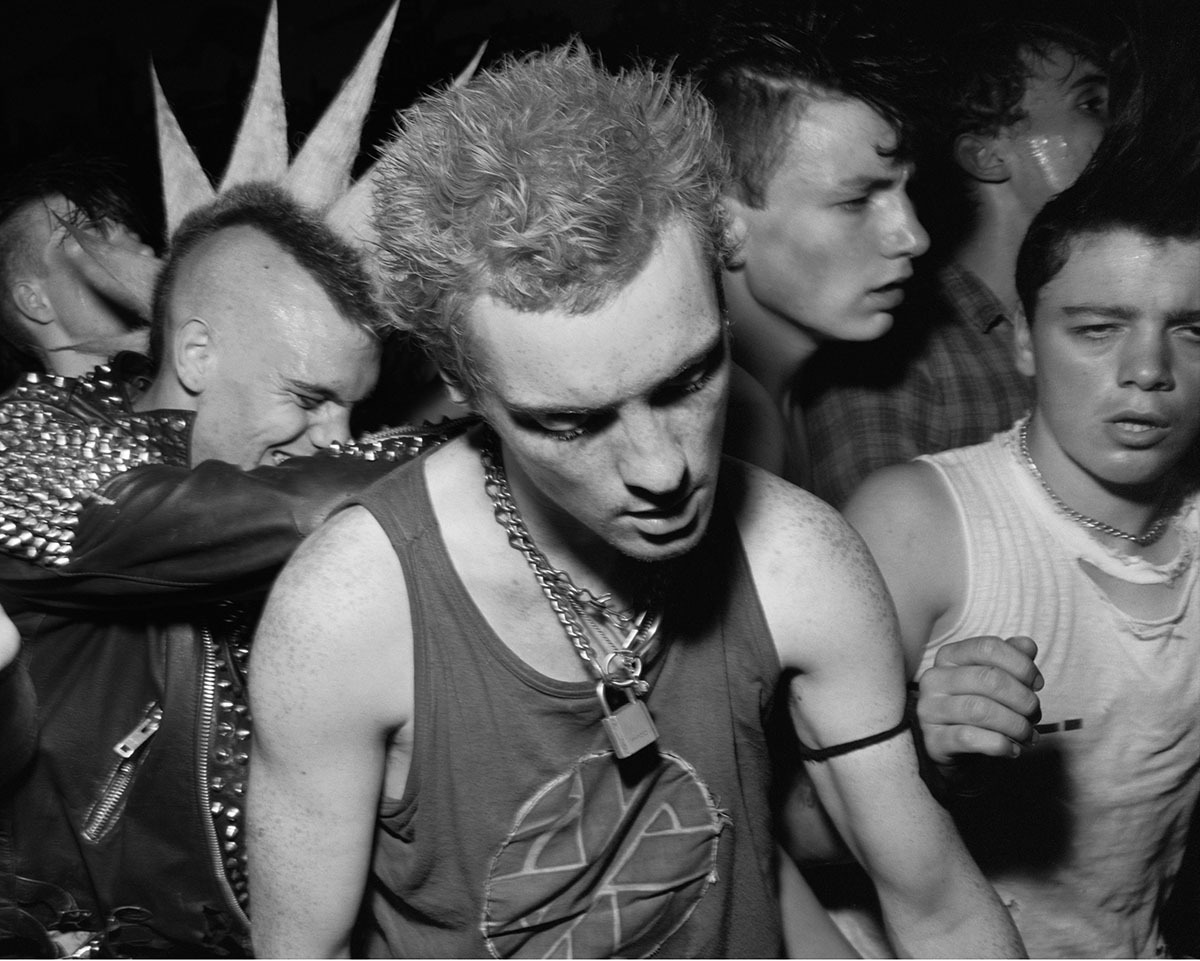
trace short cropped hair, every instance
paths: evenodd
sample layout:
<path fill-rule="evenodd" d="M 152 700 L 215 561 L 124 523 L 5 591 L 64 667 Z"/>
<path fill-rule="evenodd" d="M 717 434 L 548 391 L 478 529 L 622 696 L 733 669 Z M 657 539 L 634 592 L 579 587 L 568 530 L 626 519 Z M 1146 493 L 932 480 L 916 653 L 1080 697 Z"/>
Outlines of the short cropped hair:
<path fill-rule="evenodd" d="M 34 206 L 60 195 L 70 204 L 69 219 L 73 227 L 110 221 L 125 226 L 140 234 L 144 233 L 117 164 L 101 157 L 78 157 L 67 154 L 58 154 L 31 164 L 5 180 L 0 195 L 0 337 L 22 352 L 36 356 L 39 352 L 8 294 L 18 277 L 28 274 L 40 276 L 43 270 L 40 249 L 32 244 L 27 228 Z"/>
<path fill-rule="evenodd" d="M 472 356 L 468 317 L 471 306 L 485 294 L 517 310 L 585 313 L 600 308 L 633 279 L 652 254 L 664 227 L 679 221 L 689 225 L 717 274 L 729 251 L 720 199 L 726 169 L 706 103 L 689 83 L 640 66 L 612 75 L 596 65 L 588 51 L 578 43 L 518 59 L 508 58 L 461 87 L 433 92 L 400 114 L 398 132 L 383 151 L 374 201 L 383 291 L 400 327 L 407 329 L 449 376 L 474 398 L 486 382 L 486 373 Z"/>
<path fill-rule="evenodd" d="M 794 1 L 782 5 L 758 4 L 716 27 L 694 72 L 706 97 L 711 101 L 731 163 L 731 185 L 743 202 L 760 209 L 765 203 L 766 188 L 784 156 L 796 124 L 809 104 L 817 100 L 844 98 L 865 102 L 885 120 L 897 137 L 896 146 L 884 155 L 909 160 L 914 154 L 923 116 L 924 86 L 933 71 L 933 59 L 917 44 L 908 42 L 848 0 L 812 4 L 802 12 Z"/>
<path fill-rule="evenodd" d="M 1105 137 L 1085 171 L 1073 185 L 1046 204 L 1033 220 L 1020 249 L 1016 269 L 1017 290 L 1028 320 L 1034 321 L 1040 291 L 1062 270 L 1081 239 L 1130 230 L 1152 241 L 1200 242 L 1200 118 L 1195 101 L 1196 81 L 1194 77 L 1189 84 L 1163 88 L 1150 98 L 1142 87 L 1131 97 L 1125 113 Z"/>
<path fill-rule="evenodd" d="M 335 233 L 321 217 L 301 205 L 282 188 L 270 183 L 245 183 L 232 188 L 212 202 L 188 214 L 172 237 L 166 261 L 157 281 L 153 297 L 150 345 L 151 364 L 156 371 L 162 360 L 172 297 L 184 262 L 205 241 L 223 230 L 245 226 L 261 232 L 297 261 L 347 319 L 375 336 L 387 325 L 361 251 Z"/>
<path fill-rule="evenodd" d="M 947 132 L 951 139 L 965 133 L 992 136 L 1026 118 L 1027 112 L 1020 106 L 1028 84 L 1042 60 L 1052 56 L 1058 48 L 1074 59 L 1089 61 L 1105 72 L 1108 57 L 1095 41 L 1063 25 L 1018 19 L 975 23 L 959 31 L 948 45 L 947 108 Z"/>

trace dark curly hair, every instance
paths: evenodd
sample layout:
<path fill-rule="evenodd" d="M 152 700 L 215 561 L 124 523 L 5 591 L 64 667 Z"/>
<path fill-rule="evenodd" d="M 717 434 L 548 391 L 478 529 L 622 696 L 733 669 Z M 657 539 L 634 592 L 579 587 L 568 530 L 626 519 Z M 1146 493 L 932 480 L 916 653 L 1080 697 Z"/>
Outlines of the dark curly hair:
<path fill-rule="evenodd" d="M 1017 19 L 978 22 L 962 29 L 953 36 L 947 46 L 947 102 L 946 133 L 951 141 L 960 134 L 971 133 L 991 136 L 1025 118 L 1026 114 L 1021 105 L 1028 82 L 1034 75 L 1038 63 L 1060 49 L 1073 58 L 1090 61 L 1103 71 L 1107 68 L 1107 56 L 1096 42 L 1064 25 Z"/>

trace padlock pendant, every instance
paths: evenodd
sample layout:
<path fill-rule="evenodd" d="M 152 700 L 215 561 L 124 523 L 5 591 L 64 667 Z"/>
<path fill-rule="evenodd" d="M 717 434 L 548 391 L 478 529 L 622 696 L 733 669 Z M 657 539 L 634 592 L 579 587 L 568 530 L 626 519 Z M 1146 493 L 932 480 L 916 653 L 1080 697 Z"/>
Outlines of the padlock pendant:
<path fill-rule="evenodd" d="M 627 758 L 655 742 L 659 736 L 646 704 L 637 698 L 629 688 L 623 689 L 629 703 L 620 706 L 615 712 L 610 709 L 606 696 L 605 684 L 601 681 L 597 686 L 597 693 L 604 712 L 602 723 L 612 745 L 617 758 Z"/>

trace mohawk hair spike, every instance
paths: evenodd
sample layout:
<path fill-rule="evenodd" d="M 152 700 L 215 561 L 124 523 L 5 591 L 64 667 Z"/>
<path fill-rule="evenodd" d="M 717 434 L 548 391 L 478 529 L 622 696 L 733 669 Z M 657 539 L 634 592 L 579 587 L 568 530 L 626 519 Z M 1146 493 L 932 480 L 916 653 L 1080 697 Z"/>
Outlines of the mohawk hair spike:
<path fill-rule="evenodd" d="M 377 159 L 359 178 L 326 212 L 326 221 L 339 235 L 354 243 L 372 245 L 377 238 L 371 218 L 373 193 L 379 165 Z"/>
<path fill-rule="evenodd" d="M 454 89 L 466 84 L 473 77 L 479 66 L 488 45 L 488 39 L 481 42 L 471 60 L 467 65 L 455 78 L 451 85 Z"/>
<path fill-rule="evenodd" d="M 328 210 L 326 218 L 331 227 L 341 235 L 356 243 L 374 244 L 377 239 L 371 216 L 374 190 L 380 163 L 377 159 L 344 194 Z M 475 75 L 488 44 L 485 39 L 479 46 L 470 62 L 453 80 L 451 86 L 457 88 L 466 84 Z"/>
<path fill-rule="evenodd" d="M 193 149 L 184 134 L 163 92 L 156 70 L 152 63 L 151 74 L 155 104 L 156 123 L 162 179 L 163 203 L 167 237 L 171 235 L 188 212 L 214 199 L 216 194 Z"/>
<path fill-rule="evenodd" d="M 263 34 L 256 73 L 240 127 L 218 192 L 223 193 L 236 184 L 252 180 L 277 181 L 285 175 L 288 167 L 288 154 L 286 108 L 283 96 L 279 54 L 277 0 L 272 0 Z"/>
<path fill-rule="evenodd" d="M 389 41 L 400 1 L 394 0 L 355 68 L 308 138 L 283 179 L 282 186 L 302 202 L 322 210 L 327 209 L 348 189 L 353 163 L 359 151 L 361 131 L 373 99 L 378 75 Z"/>

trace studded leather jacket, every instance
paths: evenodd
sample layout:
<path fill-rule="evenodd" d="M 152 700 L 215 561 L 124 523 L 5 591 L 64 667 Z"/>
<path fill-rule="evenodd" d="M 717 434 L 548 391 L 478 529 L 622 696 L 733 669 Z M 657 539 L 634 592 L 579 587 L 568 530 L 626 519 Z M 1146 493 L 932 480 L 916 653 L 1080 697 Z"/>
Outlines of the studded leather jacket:
<path fill-rule="evenodd" d="M 249 950 L 242 815 L 250 730 L 246 694 L 248 643 L 266 588 L 293 549 L 346 496 L 461 429 L 461 421 L 423 429 L 398 429 L 343 448 L 340 455 L 302 458 L 248 472 L 213 460 L 188 468 L 191 416 L 180 411 L 132 412 L 140 371 L 127 360 L 78 380 L 29 376 L 0 402 L 0 603 L 22 632 L 19 662 L 0 674 L 0 745 L 0 941 L 32 927 L 61 934 L 73 930 L 97 952 L 238 955 Z"/>

